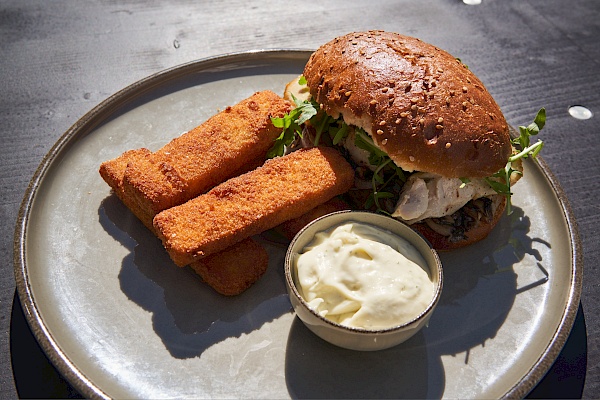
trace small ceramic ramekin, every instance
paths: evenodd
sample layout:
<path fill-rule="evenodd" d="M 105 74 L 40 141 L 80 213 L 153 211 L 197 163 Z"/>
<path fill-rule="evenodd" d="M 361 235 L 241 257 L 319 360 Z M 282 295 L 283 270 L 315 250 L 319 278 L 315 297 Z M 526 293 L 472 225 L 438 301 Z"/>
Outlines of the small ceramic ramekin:
<path fill-rule="evenodd" d="M 439 256 L 426 239 L 402 222 L 387 216 L 363 211 L 342 211 L 326 215 L 311 222 L 298 233 L 289 245 L 285 259 L 285 274 L 286 284 L 291 303 L 298 317 L 310 330 L 323 339 L 337 346 L 353 350 L 368 351 L 381 350 L 395 346 L 407 340 L 414 335 L 427 324 L 440 298 L 443 285 L 443 273 L 442 266 Z M 388 328 L 380 329 L 369 329 L 350 327 L 336 323 L 322 316 L 311 308 L 303 297 L 299 287 L 296 267 L 299 254 L 313 239 L 316 233 L 324 231 L 347 222 L 355 222 L 369 224 L 404 238 L 420 252 L 427 265 L 434 288 L 433 296 L 427 307 L 415 318 L 405 323 Z"/>

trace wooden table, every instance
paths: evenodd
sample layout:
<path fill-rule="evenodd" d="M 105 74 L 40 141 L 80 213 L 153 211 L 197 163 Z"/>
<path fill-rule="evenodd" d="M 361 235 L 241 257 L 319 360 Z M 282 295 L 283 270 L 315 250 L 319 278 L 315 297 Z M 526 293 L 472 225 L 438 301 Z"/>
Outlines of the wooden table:
<path fill-rule="evenodd" d="M 548 115 L 543 156 L 567 194 L 578 224 L 586 267 L 580 309 L 571 336 L 553 368 L 531 396 L 600 398 L 600 277 L 598 271 L 600 248 L 599 232 L 600 218 L 600 138 L 596 122 L 600 116 L 600 4 L 593 0 L 527 0 L 483 1 L 478 5 L 466 5 L 460 0 L 384 1 L 367 2 L 350 0 L 293 2 L 224 0 L 219 2 L 197 1 L 41 1 L 1 0 L 0 7 L 1 88 L 0 113 L 1 136 L 0 209 L 4 227 L 1 240 L 0 311 L 0 397 L 63 397 L 79 395 L 56 371 L 43 354 L 28 328 L 15 288 L 13 269 L 13 236 L 20 204 L 28 184 L 41 160 L 60 136 L 85 113 L 119 90 L 147 76 L 190 61 L 222 54 L 260 49 L 313 49 L 338 35 L 357 30 L 382 29 L 416 36 L 459 56 L 481 78 L 500 105 L 510 125 L 527 124 L 541 106 L 546 107 Z M 595 116 L 586 120 L 574 119 L 567 110 L 574 105 L 586 106 Z"/>

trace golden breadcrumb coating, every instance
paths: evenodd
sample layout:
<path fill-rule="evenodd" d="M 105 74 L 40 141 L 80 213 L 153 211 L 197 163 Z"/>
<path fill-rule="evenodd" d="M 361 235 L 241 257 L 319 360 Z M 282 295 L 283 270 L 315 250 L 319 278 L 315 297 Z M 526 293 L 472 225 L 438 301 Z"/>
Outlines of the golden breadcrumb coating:
<path fill-rule="evenodd" d="M 180 204 L 206 191 L 229 178 L 256 168 L 264 162 L 268 151 L 281 132 L 280 128 L 274 127 L 270 117 L 280 117 L 290 109 L 290 103 L 270 91 L 261 91 L 215 115 L 199 126 L 176 138 L 154 153 L 147 151 L 144 157 L 137 158 L 127 165 L 123 181 L 123 190 L 130 203 L 135 203 L 137 208 L 145 210 L 146 223 L 151 224 L 151 218 L 160 211 Z"/>
<path fill-rule="evenodd" d="M 130 150 L 125 152 L 119 157 L 104 162 L 100 165 L 99 172 L 101 176 L 119 198 L 132 212 L 136 217 L 142 221 L 147 228 L 154 232 L 152 221 L 155 214 L 147 210 L 140 208 L 136 202 L 131 198 L 125 195 L 123 188 L 123 179 L 128 163 L 142 159 L 151 152 L 143 147 L 142 149 Z"/>
<path fill-rule="evenodd" d="M 242 240 L 272 228 L 288 220 L 299 217 L 317 206 L 351 189 L 354 179 L 354 170 L 336 150 L 325 147 L 299 150 L 290 154 L 267 161 L 262 167 L 224 182 L 203 195 L 197 197 L 181 205 L 161 212 L 154 219 L 154 227 L 175 264 L 182 266 L 201 258 L 225 249 Z"/>
<path fill-rule="evenodd" d="M 220 252 L 194 262 L 190 266 L 206 283 L 219 293 L 228 296 L 238 295 L 247 289 L 261 277 L 267 270 L 269 259 L 268 253 L 262 245 L 250 238 L 248 238 Z"/>

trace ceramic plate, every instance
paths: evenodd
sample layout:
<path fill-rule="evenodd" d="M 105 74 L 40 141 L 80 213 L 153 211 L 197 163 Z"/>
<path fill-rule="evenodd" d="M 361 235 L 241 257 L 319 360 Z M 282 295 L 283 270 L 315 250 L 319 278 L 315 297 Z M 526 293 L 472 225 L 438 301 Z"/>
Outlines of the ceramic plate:
<path fill-rule="evenodd" d="M 464 250 L 442 255 L 445 269 L 444 293 L 428 327 L 404 344 L 386 351 L 362 353 L 337 348 L 312 335 L 293 314 L 284 286 L 283 261 L 286 245 L 267 234 L 259 238 L 271 252 L 268 272 L 258 283 L 238 297 L 224 298 L 202 283 L 191 270 L 173 265 L 158 239 L 142 226 L 111 192 L 98 173 L 100 163 L 133 148 L 146 147 L 153 150 L 256 91 L 270 89 L 281 94 L 286 83 L 301 73 L 310 52 L 283 50 L 235 54 L 193 62 L 153 75 L 108 98 L 65 133 L 44 159 L 31 182 L 22 206 L 15 238 L 15 263 L 18 292 L 34 334 L 55 366 L 87 397 L 158 398 L 410 397 L 487 398 L 524 396 L 545 374 L 561 350 L 573 323 L 579 302 L 582 268 L 579 241 L 571 212 L 561 189 L 543 162 L 525 162 L 525 177 L 515 188 L 514 213 L 504 217 L 488 239 Z"/>

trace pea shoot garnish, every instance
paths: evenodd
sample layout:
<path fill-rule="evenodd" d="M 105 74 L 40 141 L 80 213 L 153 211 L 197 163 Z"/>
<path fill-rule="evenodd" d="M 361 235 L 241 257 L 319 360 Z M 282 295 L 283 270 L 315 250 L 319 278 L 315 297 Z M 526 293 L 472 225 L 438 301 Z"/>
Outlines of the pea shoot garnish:
<path fill-rule="evenodd" d="M 546 119 L 546 115 L 545 108 L 541 108 L 538 112 L 533 122 L 527 126 L 519 126 L 519 130 L 520 136 L 511 140 L 512 145 L 516 148 L 518 152 L 509 158 L 505 167 L 490 177 L 485 179 L 489 185 L 499 194 L 506 196 L 507 200 L 507 214 L 512 214 L 511 199 L 512 194 L 511 189 L 511 175 L 516 174 L 523 175 L 520 170 L 513 168 L 513 164 L 519 160 L 529 158 L 527 157 L 535 158 L 539 153 L 543 146 L 543 142 L 539 140 L 531 145 L 531 137 L 536 135 L 543 129 Z"/>

